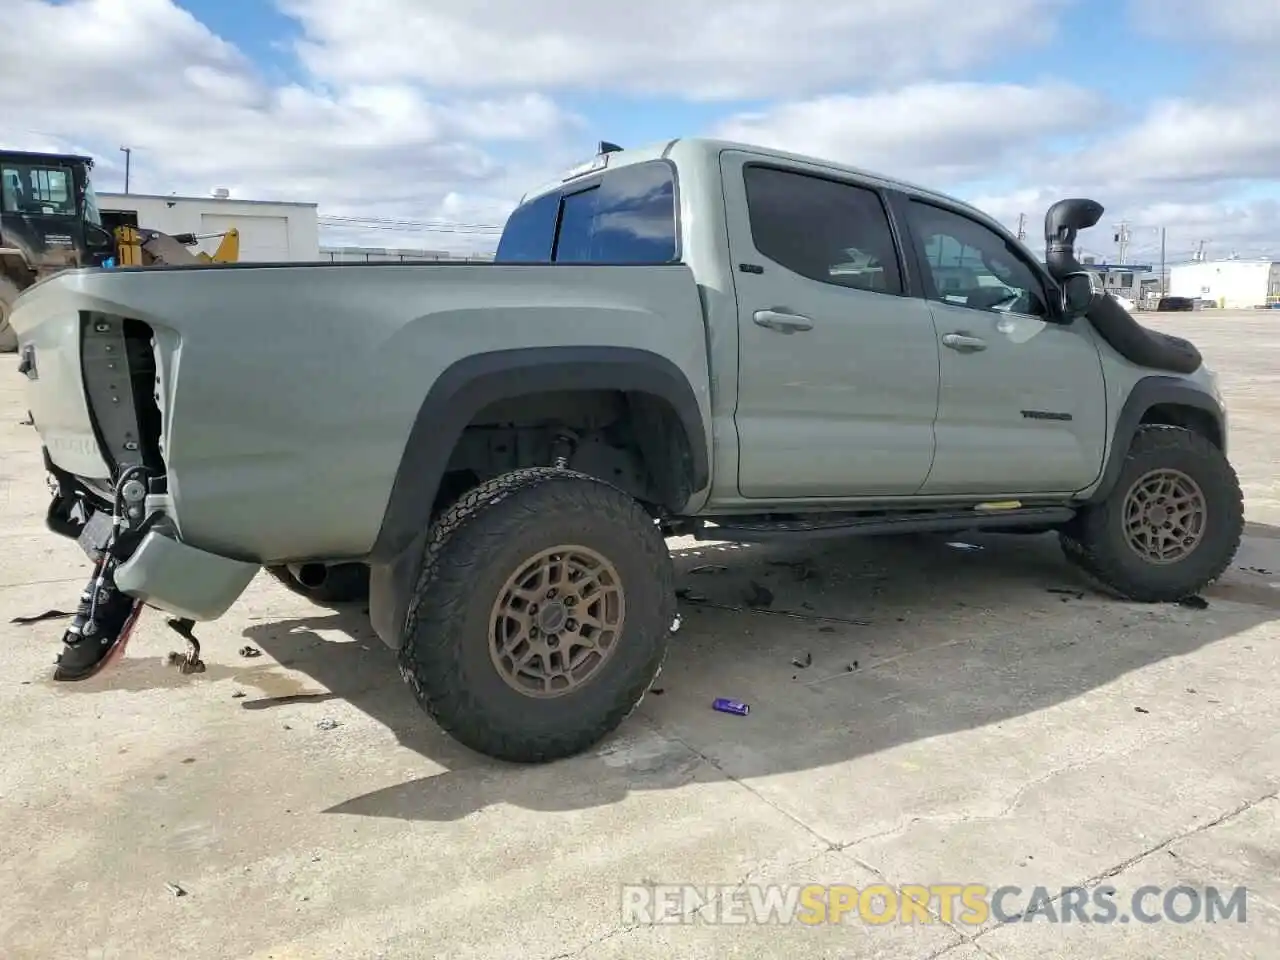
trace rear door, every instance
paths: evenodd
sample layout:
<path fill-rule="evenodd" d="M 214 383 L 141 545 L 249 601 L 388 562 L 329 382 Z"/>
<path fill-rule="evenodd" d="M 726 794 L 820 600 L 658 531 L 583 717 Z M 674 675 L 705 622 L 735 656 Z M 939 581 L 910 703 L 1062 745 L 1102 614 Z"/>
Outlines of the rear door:
<path fill-rule="evenodd" d="M 908 495 L 918 491 L 928 475 L 934 455 L 933 425 L 938 395 L 938 345 L 928 303 L 907 295 L 907 281 L 884 196 L 877 185 L 812 165 L 757 159 L 747 152 L 728 151 L 721 160 L 738 308 L 739 368 L 736 426 L 739 438 L 739 492 L 745 498 L 789 499 Z"/>

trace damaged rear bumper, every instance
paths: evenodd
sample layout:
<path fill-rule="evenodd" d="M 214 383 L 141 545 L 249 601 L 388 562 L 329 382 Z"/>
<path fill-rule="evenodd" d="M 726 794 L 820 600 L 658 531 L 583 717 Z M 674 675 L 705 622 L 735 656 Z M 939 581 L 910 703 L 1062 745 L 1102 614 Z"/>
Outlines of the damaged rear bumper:
<path fill-rule="evenodd" d="M 182 543 L 161 520 L 127 546 L 115 571 L 115 585 L 121 592 L 176 617 L 206 622 L 222 616 L 243 592 L 260 569 L 260 565 L 228 558 Z M 96 562 L 111 538 L 112 520 L 110 513 L 92 492 L 52 464 L 46 455 L 46 465 L 53 479 L 54 492 L 47 516 L 47 527 L 56 534 L 76 540 L 89 558 Z"/>

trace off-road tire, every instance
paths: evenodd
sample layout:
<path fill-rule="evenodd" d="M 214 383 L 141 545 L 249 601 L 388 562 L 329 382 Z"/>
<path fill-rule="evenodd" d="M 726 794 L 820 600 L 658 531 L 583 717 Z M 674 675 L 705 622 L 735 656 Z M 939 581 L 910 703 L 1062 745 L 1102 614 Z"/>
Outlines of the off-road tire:
<path fill-rule="evenodd" d="M 402 673 L 423 709 L 452 737 L 469 748 L 497 759 L 520 763 L 542 763 L 573 756 L 593 746 L 617 728 L 639 704 L 662 668 L 676 611 L 672 560 L 656 523 L 637 501 L 606 482 L 567 470 L 534 468 L 512 472 L 476 487 L 457 500 L 431 527 L 418 582 L 407 613 L 399 657 Z M 490 654 L 493 607 L 509 577 L 538 552 L 573 544 L 596 552 L 615 568 L 624 594 L 625 616 L 612 653 L 582 686 L 555 698 L 540 699 L 518 692 L 504 680 Z"/>
<path fill-rule="evenodd" d="M 1222 451 L 1203 435 L 1181 427 L 1155 425 L 1140 427 L 1132 441 L 1116 483 L 1105 500 L 1085 508 L 1059 535 L 1066 558 L 1103 586 L 1126 599 L 1141 602 L 1174 602 L 1199 592 L 1222 575 L 1233 560 L 1242 538 L 1244 522 L 1243 499 L 1236 473 Z M 1191 478 L 1202 492 L 1206 508 L 1203 532 L 1198 543 L 1185 558 L 1166 564 L 1150 563 L 1129 546 L 1123 528 L 1123 510 L 1130 490 L 1142 476 L 1159 469 L 1176 470 Z"/>
<path fill-rule="evenodd" d="M 367 565 L 359 563 L 334 564 L 330 569 L 323 583 L 315 587 L 309 587 L 297 580 L 286 566 L 269 566 L 265 568 L 268 573 L 290 591 L 321 605 L 344 604 L 369 599 L 369 569 Z"/>
<path fill-rule="evenodd" d="M 17 286 L 7 277 L 0 274 L 0 353 L 12 353 L 17 351 L 18 341 L 16 332 L 10 325 L 9 320 L 13 303 L 17 298 L 20 292 Z"/>

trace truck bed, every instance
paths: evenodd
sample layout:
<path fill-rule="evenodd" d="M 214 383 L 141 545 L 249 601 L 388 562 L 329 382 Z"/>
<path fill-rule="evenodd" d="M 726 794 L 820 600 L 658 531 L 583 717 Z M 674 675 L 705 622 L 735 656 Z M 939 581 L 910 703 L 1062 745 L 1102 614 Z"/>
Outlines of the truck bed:
<path fill-rule="evenodd" d="M 104 490 L 109 480 L 113 443 L 136 442 L 161 461 L 167 478 L 170 518 L 184 542 L 226 556 L 262 563 L 364 556 L 376 539 L 410 430 L 430 389 L 463 357 L 524 347 L 591 346 L 582 331 L 608 328 L 608 345 L 652 352 L 675 363 L 693 386 L 704 415 L 709 415 L 706 339 L 699 296 L 691 271 L 683 265 L 641 266 L 446 263 L 406 264 L 293 264 L 182 265 L 178 267 L 65 272 L 32 288 L 22 297 L 12 320 L 29 363 L 28 406 L 53 465 Z"/>

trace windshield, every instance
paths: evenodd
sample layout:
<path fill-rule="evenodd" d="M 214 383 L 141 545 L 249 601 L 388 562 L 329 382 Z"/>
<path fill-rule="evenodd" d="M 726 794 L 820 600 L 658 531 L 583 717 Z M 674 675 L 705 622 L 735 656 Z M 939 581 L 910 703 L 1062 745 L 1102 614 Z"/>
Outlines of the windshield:
<path fill-rule="evenodd" d="M 6 212 L 34 215 L 61 216 L 74 216 L 76 212 L 76 201 L 73 185 L 74 181 L 71 169 L 64 166 L 35 165 L 15 163 L 4 165 L 0 172 L 0 178 L 3 184 L 3 207 Z"/>

